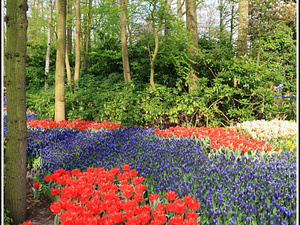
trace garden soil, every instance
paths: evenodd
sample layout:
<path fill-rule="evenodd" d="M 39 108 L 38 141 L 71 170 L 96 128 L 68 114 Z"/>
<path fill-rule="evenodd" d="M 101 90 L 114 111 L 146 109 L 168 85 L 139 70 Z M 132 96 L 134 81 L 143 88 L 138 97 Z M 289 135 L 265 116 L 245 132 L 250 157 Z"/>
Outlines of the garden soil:
<path fill-rule="evenodd" d="M 25 222 L 26 221 L 32 221 L 32 224 L 39 225 L 54 225 L 54 222 L 55 214 L 50 211 L 50 205 L 51 201 L 46 195 L 42 196 L 41 201 L 37 199 L 35 199 L 31 185 L 27 181 L 27 199 L 26 197 L 27 205 L 27 213 Z M 30 176 L 28 172 L 28 177 Z"/>

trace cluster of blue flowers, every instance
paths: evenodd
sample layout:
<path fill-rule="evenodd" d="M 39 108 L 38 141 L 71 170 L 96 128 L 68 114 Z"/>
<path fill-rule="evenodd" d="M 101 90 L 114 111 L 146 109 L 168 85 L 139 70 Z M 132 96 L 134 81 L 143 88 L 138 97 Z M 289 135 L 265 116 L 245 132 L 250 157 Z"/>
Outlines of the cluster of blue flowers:
<path fill-rule="evenodd" d="M 5 112 L 3 115 L 3 132 L 5 138 L 6 136 L 7 130 L 6 121 L 7 115 Z M 36 120 L 37 119 L 37 115 L 34 113 L 26 113 L 27 121 L 30 121 L 32 118 L 32 120 Z M 4 96 L 4 107 L 6 107 L 6 96 Z M 4 147 L 6 144 L 6 139 L 4 139 Z"/>
<path fill-rule="evenodd" d="M 3 100 L 3 106 L 6 107 L 7 106 L 7 102 L 6 95 L 4 95 Z"/>
<path fill-rule="evenodd" d="M 283 83 L 279 83 L 276 85 L 274 85 L 275 91 L 277 91 L 281 93 L 281 95 L 275 95 L 274 97 L 278 98 L 280 97 L 284 99 L 285 98 L 293 99 L 296 100 L 296 96 L 285 96 L 283 93 Z"/>
<path fill-rule="evenodd" d="M 144 182 L 149 192 L 156 193 L 164 198 L 166 191 L 172 190 L 178 193 L 179 197 L 190 195 L 202 203 L 198 211 L 201 219 L 201 224 L 255 224 L 280 224 L 296 224 L 297 187 L 296 182 L 296 157 L 292 154 L 275 155 L 262 157 L 258 155 L 254 158 L 235 160 L 234 155 L 229 158 L 223 155 L 213 155 L 209 158 L 206 153 L 202 152 L 200 143 L 194 139 L 163 138 L 156 136 L 153 129 L 127 128 L 100 132 L 82 131 L 63 129 L 46 129 L 28 128 L 28 146 L 27 153 L 32 163 L 39 158 L 43 162 L 39 166 L 39 176 L 42 178 L 59 168 L 70 170 L 76 168 L 84 170 L 88 167 L 120 168 L 124 163 L 139 171 L 139 175 L 145 178 Z"/>

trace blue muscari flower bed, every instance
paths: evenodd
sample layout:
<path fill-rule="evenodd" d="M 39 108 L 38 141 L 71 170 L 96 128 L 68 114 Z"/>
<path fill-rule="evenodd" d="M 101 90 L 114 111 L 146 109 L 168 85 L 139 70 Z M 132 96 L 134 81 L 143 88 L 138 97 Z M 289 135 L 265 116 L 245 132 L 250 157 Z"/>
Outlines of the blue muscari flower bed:
<path fill-rule="evenodd" d="M 150 192 L 154 192 L 163 197 L 166 191 L 172 190 L 179 193 L 179 197 L 190 195 L 202 203 L 198 211 L 201 219 L 200 224 L 296 224 L 297 187 L 296 174 L 296 156 L 288 153 L 262 157 L 258 155 L 254 158 L 235 160 L 234 156 L 228 158 L 223 155 L 213 155 L 209 159 L 207 154 L 201 151 L 201 143 L 195 139 L 163 138 L 156 136 L 154 131 L 150 129 L 127 128 L 115 130 L 107 130 L 103 132 L 86 132 L 63 129 L 53 129 L 43 130 L 29 127 L 28 134 L 28 145 L 27 154 L 29 159 L 35 160 L 40 159 L 39 174 L 41 178 L 59 168 L 70 170 L 77 168 L 84 170 L 88 167 L 120 168 L 125 163 L 129 164 L 131 168 L 139 171 L 139 175 L 145 178 L 144 183 Z"/>

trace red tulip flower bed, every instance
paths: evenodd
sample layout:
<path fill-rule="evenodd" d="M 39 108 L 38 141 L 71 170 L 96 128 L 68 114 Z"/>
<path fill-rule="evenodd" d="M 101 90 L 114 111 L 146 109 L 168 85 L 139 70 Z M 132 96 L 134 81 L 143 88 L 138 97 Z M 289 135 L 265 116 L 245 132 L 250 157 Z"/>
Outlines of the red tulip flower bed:
<path fill-rule="evenodd" d="M 37 128 L 51 129 L 52 128 L 64 128 L 78 130 L 83 130 L 96 129 L 96 130 L 105 128 L 110 129 L 115 129 L 121 127 L 122 127 L 122 125 L 111 122 L 105 121 L 98 123 L 99 121 L 97 120 L 93 121 L 89 121 L 81 120 L 77 119 L 72 121 L 63 120 L 58 122 L 52 120 L 46 119 L 42 120 L 31 120 L 27 122 L 27 126 Z"/>
<path fill-rule="evenodd" d="M 53 213 L 57 214 L 56 221 L 59 217 L 62 225 L 77 224 L 75 225 L 87 224 L 91 225 L 118 224 L 125 222 L 125 224 L 160 225 L 164 224 L 168 221 L 168 225 L 197 225 L 198 214 L 194 211 L 198 210 L 200 203 L 190 196 L 183 197 L 183 199 L 176 199 L 177 194 L 173 191 L 167 192 L 165 198 L 161 201 L 159 196 L 153 193 L 148 197 L 144 195 L 146 188 L 143 182 L 145 178 L 137 176 L 138 172 L 134 169 L 131 170 L 128 164 L 123 165 L 123 173 L 117 168 L 107 171 L 103 168 L 88 168 L 86 172 L 82 172 L 78 169 L 75 169 L 70 172 L 62 169 L 57 170 L 51 175 L 46 176 L 45 179 L 52 188 L 51 192 L 53 196 L 59 200 L 51 204 L 50 209 Z M 35 185 L 37 189 L 39 185 Z"/>
<path fill-rule="evenodd" d="M 171 127 L 165 130 L 155 129 L 156 135 L 163 137 L 170 137 L 174 136 L 179 137 L 196 137 L 202 139 L 210 139 L 210 148 L 214 151 L 221 148 L 222 146 L 226 147 L 234 152 L 238 149 L 242 149 L 241 150 L 244 155 L 249 149 L 253 149 L 261 152 L 265 150 L 272 151 L 271 145 L 264 140 L 259 141 L 256 139 L 250 139 L 250 135 L 244 135 L 240 133 L 234 131 L 228 128 L 211 127 L 211 126 L 206 127 L 188 128 L 178 126 L 174 127 Z M 274 150 L 279 151 L 279 147 Z"/>

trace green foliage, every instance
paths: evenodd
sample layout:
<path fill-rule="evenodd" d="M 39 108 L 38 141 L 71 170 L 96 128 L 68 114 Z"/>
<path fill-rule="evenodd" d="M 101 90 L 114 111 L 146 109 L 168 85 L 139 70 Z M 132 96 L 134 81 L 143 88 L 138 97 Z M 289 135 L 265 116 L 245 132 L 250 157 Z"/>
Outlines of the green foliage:
<path fill-rule="evenodd" d="M 27 91 L 26 96 L 26 100 L 27 108 L 32 109 L 37 113 L 38 117 L 39 120 L 46 119 L 46 118 L 50 119 L 54 119 L 54 115 L 55 107 L 54 108 L 55 100 L 55 91 L 54 87 L 50 87 L 50 88 L 46 90 L 42 89 L 37 91 L 33 90 L 34 91 Z"/>
<path fill-rule="evenodd" d="M 42 88 L 44 87 L 45 77 L 45 65 L 46 49 L 46 45 L 41 45 L 32 43 L 28 43 L 27 46 L 27 52 L 26 75 L 26 90 L 37 91 Z M 55 67 L 56 53 L 56 49 L 52 48 L 51 51 L 50 56 L 50 60 L 49 75 L 46 79 L 46 81 L 50 86 L 54 85 L 55 77 Z"/>
<path fill-rule="evenodd" d="M 266 62 L 265 64 L 273 73 L 277 75 L 277 82 L 284 83 L 284 88 L 283 93 L 289 92 L 291 94 L 296 94 L 296 67 L 297 69 L 296 62 L 296 56 L 297 58 L 296 49 L 296 40 L 293 39 L 293 34 L 292 29 L 285 25 L 279 24 L 276 28 L 273 34 L 266 38 L 262 45 L 263 52 L 262 55 L 262 60 Z"/>
<path fill-rule="evenodd" d="M 198 41 L 200 51 L 197 55 L 197 63 L 199 70 L 199 77 L 205 77 L 211 80 L 216 78 L 216 74 L 224 70 L 224 66 L 234 59 L 234 52 L 232 46 L 229 42 L 229 37 L 225 34 L 223 34 L 222 41 L 217 40 L 210 38 L 207 33 L 203 33 Z M 208 85 L 211 86 L 211 82 L 208 82 Z"/>
<path fill-rule="evenodd" d="M 284 83 L 284 94 L 296 95 L 296 57 L 295 43 L 291 29 L 286 26 L 278 25 L 275 33 L 260 40 L 261 51 L 259 61 L 257 56 L 240 57 L 235 58 L 234 49 L 229 41 L 229 34 L 223 32 L 221 40 L 212 38 L 203 33 L 199 40 L 199 48 L 195 62 L 199 69 L 199 88 L 191 93 L 186 93 L 188 83 L 189 67 L 189 57 L 186 46 L 186 34 L 180 21 L 168 24 L 170 30 L 165 35 L 160 37 L 159 52 L 155 67 L 155 83 L 158 91 L 153 91 L 149 84 L 150 70 L 150 55 L 154 45 L 153 35 L 146 32 L 135 42 L 130 44 L 128 48 L 132 82 L 125 84 L 123 74 L 121 48 L 120 40 L 111 34 L 98 31 L 99 45 L 92 47 L 89 57 L 90 67 L 88 71 L 81 71 L 79 82 L 79 88 L 74 92 L 66 86 L 65 90 L 66 102 L 66 119 L 105 120 L 119 122 L 124 126 L 150 126 L 165 127 L 178 125 L 190 127 L 207 125 L 220 126 L 226 126 L 235 122 L 240 122 L 257 119 L 264 119 L 269 120 L 276 118 L 292 120 L 296 119 L 296 101 L 292 99 L 273 98 L 280 93 L 274 92 L 274 85 L 279 82 Z M 50 69 L 50 75 L 47 81 L 50 86 L 49 90 L 43 90 L 44 80 L 44 62 L 45 48 L 35 45 L 30 45 L 28 69 L 27 100 L 27 107 L 37 112 L 40 119 L 46 118 L 54 119 L 54 61 Z M 168 20 L 175 21 L 169 14 Z M 51 56 L 52 61 L 55 56 Z"/>
<path fill-rule="evenodd" d="M 9 212 L 6 208 L 5 210 L 5 206 L 3 206 L 4 210 L 3 211 L 3 219 L 4 225 L 9 225 L 13 223 L 13 219 L 8 216 Z"/>
<path fill-rule="evenodd" d="M 93 48 L 89 54 L 89 65 L 91 65 L 89 69 L 89 74 L 91 74 L 99 80 L 106 78 L 111 74 L 114 73 L 118 73 L 123 74 L 122 59 L 121 44 L 119 40 L 115 38 L 111 37 L 110 38 L 107 34 L 101 33 L 102 40 L 98 46 Z M 82 75 L 80 76 L 84 76 L 86 75 Z"/>
<path fill-rule="evenodd" d="M 155 68 L 155 84 L 160 84 L 165 85 L 168 87 L 174 87 L 178 78 L 178 71 L 175 64 L 175 60 L 179 60 L 181 47 L 178 47 L 180 43 L 176 42 L 172 43 L 169 39 L 165 38 L 163 42 L 159 43 L 159 51 L 156 59 Z M 154 48 L 154 35 L 143 36 L 135 45 L 128 45 L 129 59 L 132 79 L 134 79 L 144 83 L 149 83 L 150 77 L 150 55 Z"/>
<path fill-rule="evenodd" d="M 279 99 L 273 97 L 274 93 L 271 88 L 272 86 L 267 82 L 269 75 L 263 70 L 262 66 L 258 66 L 253 60 L 245 58 L 238 58 L 231 62 L 212 80 L 205 78 L 199 79 L 200 83 L 199 88 L 190 94 L 178 91 L 175 87 L 172 88 L 157 84 L 157 91 L 153 91 L 149 84 L 145 85 L 134 80 L 128 84 L 124 84 L 123 79 L 123 74 L 116 73 L 111 75 L 106 79 L 99 81 L 93 76 L 86 74 L 80 78 L 80 86 L 75 93 L 66 88 L 66 120 L 73 120 L 77 119 L 92 120 L 98 119 L 102 121 L 106 120 L 120 123 L 124 126 L 137 126 L 166 127 L 179 125 L 188 127 L 203 126 L 227 126 L 234 122 L 241 122 L 249 120 L 260 119 L 270 120 L 276 117 L 284 119 L 295 119 L 295 114 L 294 110 L 290 115 L 287 114 L 290 109 L 290 103 L 283 100 L 278 104 Z M 45 118 L 54 119 L 54 88 L 49 89 L 27 94 L 27 106 L 38 113 L 40 119 Z M 237 82 L 236 88 L 234 85 L 234 77 L 236 77 Z M 211 85 L 207 85 L 210 81 Z"/>

